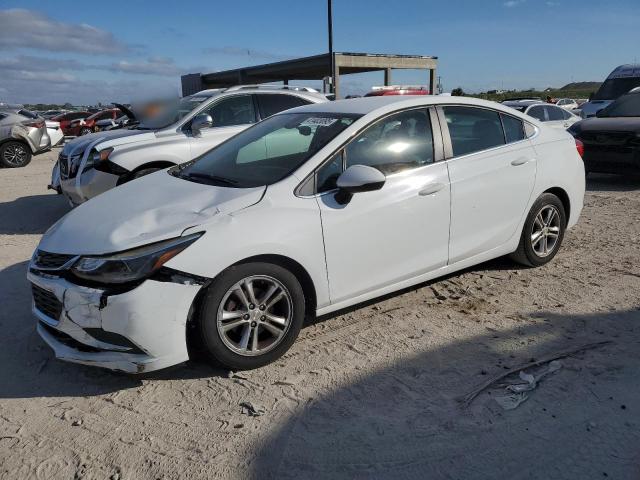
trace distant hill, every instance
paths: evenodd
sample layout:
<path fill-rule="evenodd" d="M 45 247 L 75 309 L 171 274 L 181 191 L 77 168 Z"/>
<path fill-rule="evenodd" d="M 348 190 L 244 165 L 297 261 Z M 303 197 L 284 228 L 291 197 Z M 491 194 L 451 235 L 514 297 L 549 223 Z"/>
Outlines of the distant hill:
<path fill-rule="evenodd" d="M 602 82 L 572 82 L 558 89 L 563 91 L 570 90 L 576 91 L 580 90 L 593 91 L 597 90 L 600 86 Z"/>

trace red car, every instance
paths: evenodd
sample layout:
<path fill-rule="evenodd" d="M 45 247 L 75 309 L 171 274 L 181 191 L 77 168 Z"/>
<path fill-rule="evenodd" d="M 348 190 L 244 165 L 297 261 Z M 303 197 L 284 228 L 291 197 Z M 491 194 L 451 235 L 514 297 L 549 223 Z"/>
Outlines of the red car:
<path fill-rule="evenodd" d="M 96 128 L 96 122 L 100 120 L 110 119 L 114 120 L 124 114 L 118 108 L 113 108 L 100 111 L 84 119 L 73 120 L 68 127 L 68 135 L 73 136 L 79 136 L 88 134 L 94 132 Z"/>
<path fill-rule="evenodd" d="M 427 87 L 423 86 L 404 86 L 399 85 L 395 86 L 373 87 L 373 90 L 365 95 L 365 97 L 377 96 L 400 95 L 429 95 L 430 93 Z"/>
<path fill-rule="evenodd" d="M 51 120 L 56 121 L 60 123 L 60 127 L 64 135 L 66 136 L 73 135 L 69 131 L 69 127 L 72 121 L 75 120 L 85 119 L 93 114 L 89 112 L 85 111 L 74 111 L 60 114 L 51 118 Z"/>

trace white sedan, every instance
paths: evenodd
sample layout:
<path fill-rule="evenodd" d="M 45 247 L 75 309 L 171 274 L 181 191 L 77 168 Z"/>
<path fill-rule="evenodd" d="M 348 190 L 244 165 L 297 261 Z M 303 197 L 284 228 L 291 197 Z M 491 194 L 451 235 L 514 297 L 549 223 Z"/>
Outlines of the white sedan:
<path fill-rule="evenodd" d="M 542 122 L 547 126 L 564 130 L 568 129 L 575 123 L 581 120 L 582 118 L 565 109 L 554 104 L 547 103 L 537 100 L 508 100 L 501 103 L 504 105 L 513 108 Z"/>
<path fill-rule="evenodd" d="M 250 369 L 275 361 L 293 344 L 307 316 L 322 315 L 507 254 L 529 266 L 542 266 L 558 254 L 566 229 L 576 224 L 582 208 L 585 186 L 583 165 L 575 140 L 566 132 L 548 128 L 532 118 L 495 103 L 459 97 L 394 97 L 387 96 L 309 105 L 273 115 L 187 164 L 160 171 L 111 190 L 76 208 L 46 232 L 32 258 L 29 273 L 38 332 L 60 359 L 135 373 L 158 369 L 188 360 L 188 338 L 198 342 L 212 359 L 232 369 Z"/>

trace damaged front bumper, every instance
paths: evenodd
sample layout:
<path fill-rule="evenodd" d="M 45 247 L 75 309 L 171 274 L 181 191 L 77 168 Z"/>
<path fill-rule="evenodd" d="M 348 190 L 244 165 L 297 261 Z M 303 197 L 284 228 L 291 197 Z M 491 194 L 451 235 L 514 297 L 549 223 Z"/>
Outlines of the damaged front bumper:
<path fill-rule="evenodd" d="M 37 331 L 59 359 L 81 364 L 97 366 L 129 373 L 141 373 L 161 369 L 188 360 L 186 336 L 186 325 L 191 307 L 201 285 L 193 282 L 180 282 L 147 280 L 132 290 L 122 293 L 110 293 L 106 290 L 76 285 L 63 278 L 29 269 L 28 279 L 32 284 L 34 297 L 32 308 L 38 320 Z"/>

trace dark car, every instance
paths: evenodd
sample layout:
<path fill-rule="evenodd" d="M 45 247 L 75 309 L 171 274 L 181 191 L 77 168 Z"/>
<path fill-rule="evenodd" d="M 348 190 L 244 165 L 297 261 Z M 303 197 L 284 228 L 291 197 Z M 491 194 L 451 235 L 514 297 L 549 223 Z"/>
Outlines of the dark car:
<path fill-rule="evenodd" d="M 84 119 L 73 120 L 68 127 L 68 135 L 73 136 L 79 136 L 95 132 L 96 121 L 110 119 L 114 120 L 124 114 L 117 108 L 113 108 L 100 111 Z"/>
<path fill-rule="evenodd" d="M 622 96 L 605 108 L 599 111 L 596 117 L 585 119 L 573 125 L 568 131 L 584 144 L 584 155 L 585 171 L 592 172 L 622 174 L 635 174 L 640 175 L 640 88 Z"/>
<path fill-rule="evenodd" d="M 93 114 L 87 111 L 74 111 L 60 114 L 51 118 L 51 120 L 56 121 L 60 123 L 60 127 L 64 135 L 68 136 L 72 135 L 69 129 L 71 123 L 75 120 L 85 119 Z"/>

